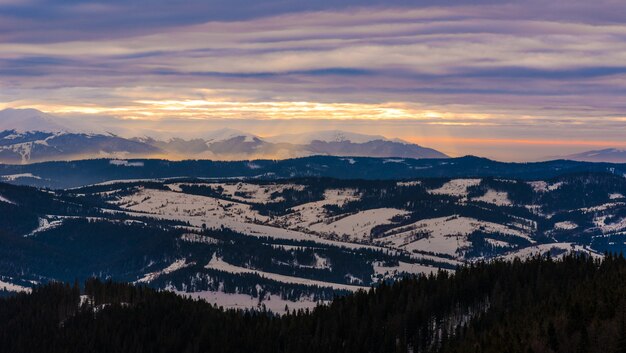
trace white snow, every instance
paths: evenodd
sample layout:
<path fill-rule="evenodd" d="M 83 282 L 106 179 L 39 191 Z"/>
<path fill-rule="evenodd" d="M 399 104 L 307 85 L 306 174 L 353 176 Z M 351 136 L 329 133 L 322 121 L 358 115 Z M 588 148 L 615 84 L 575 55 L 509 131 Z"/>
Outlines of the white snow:
<path fill-rule="evenodd" d="M 282 198 L 271 199 L 271 195 L 274 193 L 279 193 L 289 189 L 296 190 L 304 190 L 305 186 L 296 184 L 271 184 L 263 185 L 241 182 L 235 183 L 207 183 L 185 184 L 183 185 L 193 185 L 209 187 L 215 190 L 223 189 L 221 196 L 242 202 L 249 203 L 270 203 L 283 201 Z M 180 186 L 181 184 L 170 184 L 171 190 L 181 191 Z"/>
<path fill-rule="evenodd" d="M 343 131 L 337 130 L 328 130 L 326 131 L 320 131 L 298 134 L 285 134 L 266 138 L 265 140 L 273 142 L 284 142 L 298 144 L 308 144 L 316 140 L 326 142 L 336 142 L 349 141 L 353 143 L 364 143 L 377 140 L 389 140 L 383 136 L 377 135 L 368 135 Z"/>
<path fill-rule="evenodd" d="M 533 181 L 527 183 L 533 188 L 535 192 L 546 192 L 553 191 L 558 189 L 564 184 L 563 182 L 559 182 L 551 184 L 549 184 L 545 181 Z"/>
<path fill-rule="evenodd" d="M 249 295 L 233 293 L 227 293 L 215 291 L 184 292 L 169 288 L 168 290 L 172 291 L 181 296 L 199 300 L 203 300 L 213 305 L 227 309 L 239 309 L 243 310 L 250 309 L 262 309 L 263 307 L 277 314 L 285 314 L 285 306 L 289 311 L 298 310 L 312 309 L 319 305 L 329 304 L 326 302 L 317 302 L 308 297 L 304 297 L 297 301 L 284 300 L 278 295 L 269 294 L 262 298 L 255 298 Z"/>
<path fill-rule="evenodd" d="M 385 266 L 380 262 L 377 261 L 373 263 L 373 267 L 376 277 L 380 276 L 383 279 L 391 278 L 395 278 L 399 275 L 404 274 L 424 274 L 428 275 L 432 273 L 437 273 L 439 270 L 439 268 L 427 266 L 419 264 L 413 264 L 400 261 L 398 266 Z"/>
<path fill-rule="evenodd" d="M 336 205 L 341 207 L 348 202 L 358 200 L 360 196 L 355 189 L 329 189 L 325 191 L 323 200 L 319 201 L 302 204 L 292 208 L 290 213 L 274 221 L 275 225 L 282 228 L 287 228 L 309 232 L 312 224 L 325 221 L 327 217 L 324 207 L 326 205 Z"/>
<path fill-rule="evenodd" d="M 470 245 L 466 238 L 466 236 L 477 230 L 481 230 L 486 233 L 500 233 L 511 236 L 517 236 L 532 241 L 528 235 L 516 229 L 512 229 L 504 225 L 482 221 L 473 218 L 452 216 L 450 217 L 445 217 L 422 220 L 409 225 L 393 229 L 386 232 L 387 236 L 380 238 L 375 241 L 379 244 L 400 248 L 410 251 L 414 250 L 438 253 L 452 255 L 457 255 L 457 252 Z"/>
<path fill-rule="evenodd" d="M 212 260 L 204 267 L 208 268 L 237 274 L 245 273 L 258 275 L 262 277 L 284 283 L 311 285 L 326 287 L 331 287 L 335 289 L 354 291 L 362 289 L 366 290 L 369 287 L 364 287 L 351 285 L 334 283 L 314 280 L 303 278 L 289 276 L 273 273 L 250 269 L 229 264 L 215 254 L 214 254 Z"/>
<path fill-rule="evenodd" d="M 383 164 L 392 163 L 402 163 L 406 160 L 402 159 L 385 159 L 383 162 Z"/>
<path fill-rule="evenodd" d="M 1 175 L 0 177 L 2 180 L 7 181 L 14 181 L 21 178 L 28 178 L 41 179 L 41 177 L 34 175 L 31 173 L 19 173 L 21 174 Z"/>
<path fill-rule="evenodd" d="M 570 230 L 578 228 L 578 225 L 572 222 L 568 221 L 562 221 L 564 222 L 559 222 L 555 223 L 554 228 L 557 229 L 566 230 Z"/>
<path fill-rule="evenodd" d="M 594 219 L 595 225 L 601 230 L 603 234 L 607 234 L 614 233 L 622 231 L 626 229 L 626 218 L 621 218 L 618 222 L 607 224 L 606 223 L 607 216 L 599 216 Z"/>
<path fill-rule="evenodd" d="M 187 233 L 182 235 L 181 236 L 181 240 L 193 243 L 215 244 L 219 244 L 219 240 L 216 239 L 211 237 L 197 234 L 193 233 Z"/>
<path fill-rule="evenodd" d="M 112 202 L 125 209 L 124 213 L 135 216 L 151 217 L 172 220 L 188 221 L 193 227 L 200 228 L 204 225 L 208 228 L 221 228 L 222 226 L 244 234 L 260 237 L 269 237 L 278 239 L 303 240 L 355 249 L 360 248 L 378 248 L 373 246 L 348 243 L 324 239 L 317 235 L 283 227 L 277 223 L 270 224 L 268 217 L 263 216 L 252 210 L 249 205 L 223 200 L 217 198 L 187 194 L 170 191 L 147 189 L 140 189 L 137 193 L 122 197 Z M 109 210 L 102 210 L 109 213 L 118 213 L 121 211 Z"/>
<path fill-rule="evenodd" d="M 409 181 L 397 182 L 396 185 L 402 187 L 409 187 L 414 186 L 421 185 L 421 181 L 417 180 L 419 181 Z"/>
<path fill-rule="evenodd" d="M 496 191 L 491 189 L 489 189 L 483 196 L 474 198 L 471 200 L 482 202 L 494 204 L 500 206 L 511 206 L 513 205 L 508 196 L 507 192 Z"/>
<path fill-rule="evenodd" d="M 430 190 L 430 193 L 434 194 L 454 196 L 461 197 L 466 197 L 468 187 L 479 185 L 482 179 L 454 179 L 444 184 L 441 188 Z"/>
<path fill-rule="evenodd" d="M 259 137 L 242 131 L 228 128 L 224 128 L 218 130 L 212 131 L 204 135 L 205 138 L 208 144 L 218 142 L 226 141 L 235 138 L 240 137 L 244 137 L 244 142 L 254 142 L 255 139 L 259 139 Z"/>
<path fill-rule="evenodd" d="M 6 198 L 1 195 L 0 196 L 0 202 L 2 202 L 11 204 L 15 205 L 16 203 Z"/>
<path fill-rule="evenodd" d="M 345 161 L 352 165 L 356 163 L 356 160 L 353 158 L 342 158 L 339 160 Z"/>
<path fill-rule="evenodd" d="M 624 198 L 624 195 L 620 193 L 612 193 L 610 194 L 609 195 L 609 199 L 613 200 L 616 199 L 620 199 Z"/>
<path fill-rule="evenodd" d="M 27 234 L 23 237 L 30 237 L 42 232 L 49 231 L 47 230 L 53 229 L 62 225 L 62 220 L 56 220 L 50 221 L 46 218 L 39 218 L 39 224 L 37 228 L 32 231 L 28 234 Z"/>
<path fill-rule="evenodd" d="M 111 160 L 108 162 L 112 165 L 118 166 L 133 167 L 142 167 L 144 166 L 144 162 L 140 161 L 132 162 L 127 161 L 129 160 L 122 160 L 114 159 L 116 160 Z"/>
<path fill-rule="evenodd" d="M 379 225 L 392 223 L 391 219 L 395 217 L 407 214 L 407 211 L 391 208 L 381 208 L 379 209 L 372 209 L 363 211 L 347 216 L 341 218 L 335 221 L 331 219 L 321 222 L 312 224 L 308 227 L 312 231 L 323 234 L 335 234 L 339 236 L 346 236 L 353 241 L 358 241 L 369 240 L 370 235 L 373 228 Z"/>
<path fill-rule="evenodd" d="M 486 242 L 493 246 L 498 247 L 509 247 L 510 245 L 510 244 L 504 241 L 487 238 L 486 237 Z"/>
<path fill-rule="evenodd" d="M 54 132 L 68 130 L 66 127 L 59 123 L 59 119 L 53 116 L 34 109 L 5 109 L 0 111 L 0 131 L 7 130 L 15 130 L 19 132 L 36 131 Z"/>
<path fill-rule="evenodd" d="M 622 202 L 610 202 L 612 203 L 608 203 L 601 205 L 592 207 L 582 208 L 576 210 L 581 211 L 587 213 L 592 213 L 604 211 L 616 207 L 625 205 L 626 203 Z"/>
<path fill-rule="evenodd" d="M 4 289 L 8 291 L 17 292 L 30 292 L 31 288 L 26 287 L 14 284 L 0 280 L 0 290 Z"/>
<path fill-rule="evenodd" d="M 135 283 L 148 283 L 154 280 L 160 276 L 165 274 L 169 274 L 184 268 L 196 264 L 193 262 L 187 263 L 186 259 L 179 259 L 174 262 L 165 268 L 163 270 L 146 274 L 144 277 L 136 281 Z"/>
<path fill-rule="evenodd" d="M 506 261 L 511 261 L 518 258 L 523 260 L 536 255 L 543 255 L 553 250 L 559 250 L 564 252 L 555 258 L 561 258 L 566 254 L 570 252 L 583 252 L 595 258 L 602 258 L 602 255 L 585 246 L 583 246 L 571 243 L 553 243 L 549 244 L 544 244 L 536 245 L 513 251 L 501 257 L 500 258 Z"/>

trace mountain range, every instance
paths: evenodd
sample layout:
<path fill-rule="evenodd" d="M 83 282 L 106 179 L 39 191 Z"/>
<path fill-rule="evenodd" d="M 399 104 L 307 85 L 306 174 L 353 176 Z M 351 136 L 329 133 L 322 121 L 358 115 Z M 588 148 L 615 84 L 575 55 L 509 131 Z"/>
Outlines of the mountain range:
<path fill-rule="evenodd" d="M 489 177 L 457 178 L 447 163 L 432 167 L 445 177 L 380 180 L 342 179 L 311 177 L 276 180 L 265 177 L 246 179 L 158 179 L 114 181 L 77 188 L 54 190 L 0 183 L 0 261 L 0 291 L 28 291 L 33 285 L 56 281 L 82 281 L 93 276 L 143 284 L 231 307 L 255 307 L 263 303 L 274 310 L 285 311 L 285 307 L 302 308 L 380 283 L 410 275 L 435 273 L 440 270 L 453 272 L 463 263 L 494 259 L 508 260 L 549 253 L 556 258 L 573 251 L 600 259 L 605 252 L 624 252 L 626 225 L 626 180 L 621 173 L 568 173 L 530 181 L 513 178 Z M 111 167 L 123 170 L 147 170 L 148 161 L 117 161 Z M 64 168 L 70 179 L 75 169 L 87 174 L 98 170 L 65 163 Z M 229 169 L 226 165 L 211 165 L 212 169 Z M 155 161 L 166 170 L 168 161 Z M 187 164 L 185 169 L 193 170 L 193 165 Z M 328 159 L 339 157 L 309 157 Z"/>
<path fill-rule="evenodd" d="M 434 159 L 388 158 L 320 156 L 312 156 L 301 158 L 278 160 L 226 161 L 196 160 L 173 161 L 160 159 L 95 159 L 7 165 L 0 165 L 0 181 L 23 185 L 57 189 L 77 187 L 99 183 L 122 180 L 171 179 L 222 179 L 274 180 L 311 177 L 372 180 L 401 180 L 413 178 L 425 178 L 444 177 L 467 178 L 485 177 L 530 180 L 546 179 L 574 173 L 608 173 L 616 175 L 626 175 L 626 164 L 596 163 L 560 160 L 530 163 L 507 163 L 471 156 L 456 158 Z"/>
<path fill-rule="evenodd" d="M 223 160 L 280 159 L 319 155 L 377 157 L 422 158 L 447 158 L 445 154 L 430 148 L 424 147 L 396 139 L 392 140 L 385 137 L 352 133 L 337 130 L 325 131 L 297 135 L 290 134 L 265 138 L 237 130 L 226 128 L 206 133 L 202 138 L 188 139 L 173 137 L 166 140 L 149 137 L 122 137 L 112 133 L 98 133 L 73 130 L 62 123 L 59 118 L 33 109 L 7 109 L 0 112 L 0 163 L 19 164 L 45 161 L 108 157 L 119 158 L 145 158 L 166 157 L 170 159 L 204 159 Z"/>
<path fill-rule="evenodd" d="M 613 148 L 607 148 L 609 149 L 596 150 L 588 151 L 580 153 L 568 155 L 562 158 L 566 159 L 578 161 L 595 162 L 603 162 L 622 163 L 626 162 L 626 150 Z"/>

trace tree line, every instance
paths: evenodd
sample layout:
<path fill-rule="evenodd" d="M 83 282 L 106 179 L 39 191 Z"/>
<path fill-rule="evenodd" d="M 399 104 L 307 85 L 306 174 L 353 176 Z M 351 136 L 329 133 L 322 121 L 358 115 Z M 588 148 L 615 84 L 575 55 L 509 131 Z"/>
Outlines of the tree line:
<path fill-rule="evenodd" d="M 525 261 L 478 263 L 459 268 L 454 274 L 445 272 L 406 279 L 335 299 L 330 305 L 308 310 L 293 311 L 281 317 L 265 311 L 245 311 L 223 310 L 202 301 L 182 298 L 172 293 L 127 284 L 90 279 L 81 287 L 77 284 L 52 283 L 34 289 L 32 293 L 15 295 L 0 300 L 0 346 L 3 352 L 303 352 L 509 352 L 513 353 L 610 352 L 626 352 L 626 261 L 623 256 L 608 256 L 603 260 L 569 254 L 559 261 L 546 257 L 536 257 Z"/>

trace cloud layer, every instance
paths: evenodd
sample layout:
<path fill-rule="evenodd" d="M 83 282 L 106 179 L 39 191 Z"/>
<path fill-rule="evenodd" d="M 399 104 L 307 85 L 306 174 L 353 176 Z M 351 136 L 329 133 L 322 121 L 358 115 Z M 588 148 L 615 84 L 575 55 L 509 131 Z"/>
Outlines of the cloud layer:
<path fill-rule="evenodd" d="M 94 114 L 113 118 L 112 122 L 139 120 L 147 123 L 172 119 L 220 122 L 265 121 L 265 127 L 283 120 L 323 120 L 375 130 L 383 126 L 397 126 L 396 136 L 413 139 L 439 137 L 444 150 L 459 149 L 449 137 L 467 141 L 490 138 L 577 141 L 623 140 L 626 115 L 626 27 L 619 18 L 624 4 L 609 0 L 591 3 L 575 0 L 546 2 L 531 1 L 422 1 L 418 7 L 411 1 L 388 1 L 384 3 L 363 0 L 335 1 L 166 1 L 53 2 L 0 0 L 0 106 L 28 106 L 63 114 Z M 485 150 L 488 142 L 463 145 Z M 365 120 L 370 128 L 356 121 Z"/>

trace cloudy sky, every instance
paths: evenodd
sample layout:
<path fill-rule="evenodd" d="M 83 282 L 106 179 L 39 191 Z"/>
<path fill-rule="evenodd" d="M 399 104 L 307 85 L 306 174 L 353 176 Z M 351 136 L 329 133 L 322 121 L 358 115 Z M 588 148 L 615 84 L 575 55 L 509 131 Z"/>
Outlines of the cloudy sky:
<path fill-rule="evenodd" d="M 164 133 L 197 132 L 226 127 L 241 129 L 263 136 L 320 129 L 339 129 L 397 137 L 439 149 L 452 155 L 474 154 L 506 160 L 529 160 L 599 148 L 626 147 L 626 5 L 620 0 L 524 0 L 414 0 L 314 0 L 190 0 L 80 1 L 0 0 L 0 107 L 32 107 L 83 123 L 103 125 L 134 134 L 149 130 Z"/>

